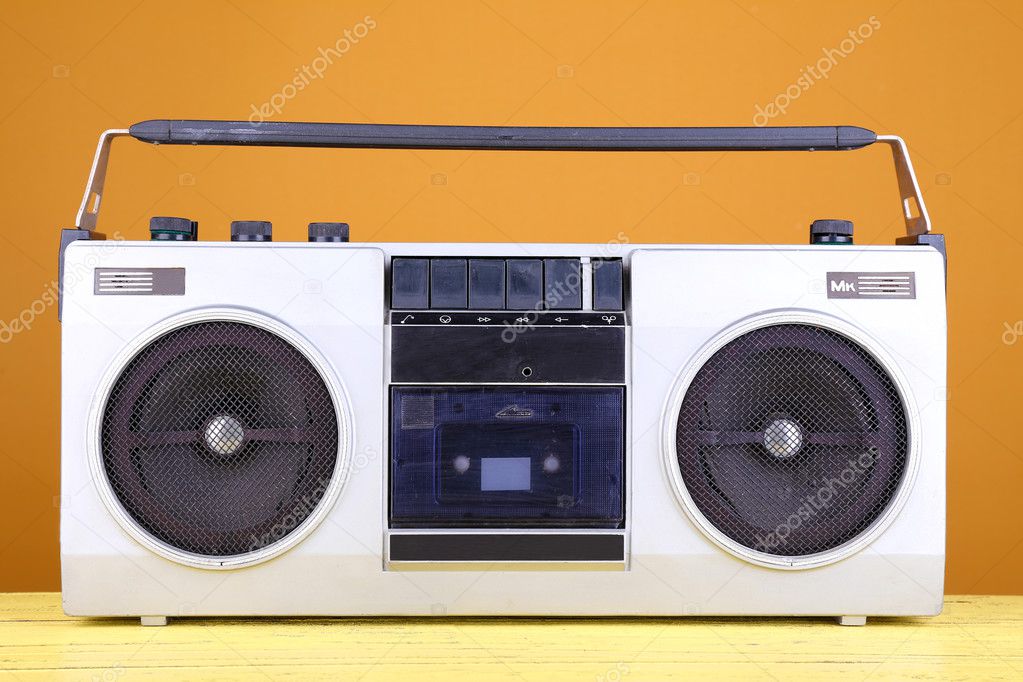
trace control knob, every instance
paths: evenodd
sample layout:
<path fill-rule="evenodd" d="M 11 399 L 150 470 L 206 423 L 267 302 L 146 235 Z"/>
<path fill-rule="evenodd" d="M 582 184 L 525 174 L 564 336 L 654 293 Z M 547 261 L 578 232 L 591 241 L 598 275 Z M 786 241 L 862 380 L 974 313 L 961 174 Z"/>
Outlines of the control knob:
<path fill-rule="evenodd" d="M 853 244 L 853 222 L 848 220 L 830 219 L 814 220 L 810 227 L 810 244 Z"/>
<path fill-rule="evenodd" d="M 268 221 L 233 221 L 231 224 L 231 241 L 256 242 L 267 242 L 272 241 L 272 224 Z"/>
<path fill-rule="evenodd" d="M 308 242 L 349 242 L 349 224 L 341 222 L 311 222 L 308 226 Z"/>
<path fill-rule="evenodd" d="M 152 241 L 196 241 L 198 223 L 187 218 L 160 216 L 155 216 L 150 219 L 150 236 Z"/>

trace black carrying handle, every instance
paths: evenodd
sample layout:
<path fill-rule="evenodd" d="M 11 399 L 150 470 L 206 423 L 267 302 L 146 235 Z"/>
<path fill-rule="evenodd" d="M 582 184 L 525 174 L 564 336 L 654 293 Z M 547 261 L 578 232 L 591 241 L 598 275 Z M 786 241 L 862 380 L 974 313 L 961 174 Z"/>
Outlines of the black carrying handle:
<path fill-rule="evenodd" d="M 587 151 L 780 151 L 849 150 L 862 148 L 878 141 L 873 131 L 853 126 L 763 127 L 518 127 L 325 123 L 217 121 L 209 120 L 150 120 L 131 125 L 128 134 L 139 140 L 155 144 L 173 144 L 360 148 Z"/>

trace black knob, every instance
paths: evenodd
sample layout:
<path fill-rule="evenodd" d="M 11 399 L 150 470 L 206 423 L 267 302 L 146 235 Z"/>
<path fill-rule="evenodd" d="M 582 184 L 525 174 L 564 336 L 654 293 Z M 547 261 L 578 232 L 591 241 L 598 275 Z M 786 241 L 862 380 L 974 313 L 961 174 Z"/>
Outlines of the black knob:
<path fill-rule="evenodd" d="M 233 221 L 231 224 L 231 241 L 267 242 L 272 241 L 272 224 L 268 221 Z"/>
<path fill-rule="evenodd" d="M 197 241 L 197 222 L 186 218 L 176 217 L 156 216 L 151 218 L 149 227 L 151 240 L 158 241 Z"/>
<path fill-rule="evenodd" d="M 852 221 L 836 219 L 823 219 L 813 221 L 810 227 L 810 244 L 853 244 L 853 237 L 854 227 Z"/>
<path fill-rule="evenodd" d="M 311 222 L 308 226 L 308 242 L 349 242 L 349 224 L 341 222 Z"/>

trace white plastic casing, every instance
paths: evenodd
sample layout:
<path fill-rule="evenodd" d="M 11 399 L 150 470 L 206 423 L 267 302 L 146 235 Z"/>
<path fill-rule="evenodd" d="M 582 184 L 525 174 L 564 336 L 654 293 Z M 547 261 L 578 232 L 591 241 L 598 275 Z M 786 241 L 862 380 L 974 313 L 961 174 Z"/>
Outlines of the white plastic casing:
<path fill-rule="evenodd" d="M 787 246 L 677 246 L 605 245 L 182 243 L 80 241 L 66 250 L 62 339 L 62 438 L 61 553 L 64 608 L 68 614 L 88 616 L 288 615 L 931 615 L 940 611 L 943 594 L 945 514 L 946 333 L 944 268 L 941 254 L 929 247 Z M 629 280 L 626 451 L 626 562 L 615 566 L 476 565 L 401 567 L 386 561 L 388 335 L 384 272 L 394 256 L 535 256 L 624 257 Z M 337 389 L 349 436 L 343 457 L 345 467 L 317 522 L 299 528 L 293 547 L 232 566 L 194 566 L 147 546 L 119 515 L 96 459 L 97 409 L 112 375 L 136 345 L 170 322 L 223 313 L 266 321 L 306 349 Z M 844 551 L 789 567 L 737 552 L 703 529 L 686 504 L 671 466 L 672 412 L 700 358 L 733 333 L 772 321 L 807 321 L 833 327 L 862 344 L 886 365 L 904 394 L 911 424 L 911 473 L 885 520 Z M 180 296 L 94 295 L 94 268 L 185 268 L 187 292 Z M 904 300 L 828 299 L 826 272 L 914 272 L 917 297 Z"/>

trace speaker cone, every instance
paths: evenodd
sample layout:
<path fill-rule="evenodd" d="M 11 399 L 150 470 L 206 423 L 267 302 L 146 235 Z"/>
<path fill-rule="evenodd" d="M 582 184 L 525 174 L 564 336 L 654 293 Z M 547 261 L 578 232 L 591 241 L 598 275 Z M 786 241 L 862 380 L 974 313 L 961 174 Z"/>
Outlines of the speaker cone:
<path fill-rule="evenodd" d="M 755 329 L 727 343 L 703 364 L 686 390 L 677 419 L 676 434 L 677 463 L 689 498 L 707 522 L 730 540 L 752 551 L 784 557 L 806 556 L 836 549 L 864 532 L 889 507 L 907 470 L 908 434 L 905 405 L 891 377 L 871 354 L 850 339 L 829 329 L 803 324 L 780 324 Z"/>
<path fill-rule="evenodd" d="M 293 533 L 321 502 L 338 464 L 339 428 L 334 401 L 321 375 L 301 351 L 278 335 L 257 326 L 233 321 L 206 321 L 181 326 L 146 345 L 127 364 L 113 384 L 102 416 L 100 436 L 102 462 L 112 491 L 128 515 L 150 535 L 179 551 L 210 557 L 236 556 L 264 549 Z"/>

